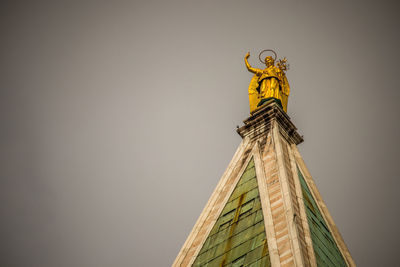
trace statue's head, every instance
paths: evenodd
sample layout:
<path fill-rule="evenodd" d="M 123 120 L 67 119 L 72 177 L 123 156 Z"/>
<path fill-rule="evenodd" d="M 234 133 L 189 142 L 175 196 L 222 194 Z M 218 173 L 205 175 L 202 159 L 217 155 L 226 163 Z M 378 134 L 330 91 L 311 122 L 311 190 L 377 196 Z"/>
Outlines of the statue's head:
<path fill-rule="evenodd" d="M 268 55 L 265 59 L 265 63 L 267 67 L 272 66 L 274 65 L 274 61 L 273 57 L 269 56 Z"/>

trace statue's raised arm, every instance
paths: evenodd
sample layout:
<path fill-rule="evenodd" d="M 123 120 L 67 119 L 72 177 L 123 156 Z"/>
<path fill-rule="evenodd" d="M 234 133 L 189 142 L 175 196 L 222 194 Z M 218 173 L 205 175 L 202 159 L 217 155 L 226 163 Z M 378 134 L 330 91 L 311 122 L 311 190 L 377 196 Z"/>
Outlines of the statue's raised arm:
<path fill-rule="evenodd" d="M 262 70 L 260 69 L 255 68 L 251 67 L 251 66 L 248 61 L 249 56 L 250 58 L 250 53 L 248 52 L 245 56 L 245 58 L 244 58 L 247 69 L 251 72 L 257 74 L 261 74 L 262 72 Z"/>

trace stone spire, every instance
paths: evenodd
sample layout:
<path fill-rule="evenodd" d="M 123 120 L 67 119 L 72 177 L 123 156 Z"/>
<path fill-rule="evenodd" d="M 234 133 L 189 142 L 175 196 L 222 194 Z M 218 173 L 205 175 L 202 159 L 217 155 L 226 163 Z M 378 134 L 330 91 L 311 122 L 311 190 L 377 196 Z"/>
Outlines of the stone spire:
<path fill-rule="evenodd" d="M 296 146 L 303 141 L 296 128 L 279 104 L 272 99 L 266 103 L 244 122 L 244 126 L 237 130 L 243 139 L 231 161 L 173 264 L 174 267 L 199 266 L 307 266 L 356 266 L 335 224 L 326 207 L 310 174 Z"/>

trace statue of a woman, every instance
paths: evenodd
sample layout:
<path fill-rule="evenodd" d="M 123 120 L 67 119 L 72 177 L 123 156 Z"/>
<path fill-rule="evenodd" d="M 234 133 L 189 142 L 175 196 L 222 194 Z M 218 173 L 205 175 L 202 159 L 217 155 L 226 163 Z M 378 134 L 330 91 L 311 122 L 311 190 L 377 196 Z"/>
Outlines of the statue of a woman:
<path fill-rule="evenodd" d="M 245 63 L 247 68 L 250 72 L 255 73 L 250 83 L 248 91 L 249 93 L 250 113 L 252 114 L 268 100 L 271 99 L 276 99 L 281 105 L 284 111 L 287 112 L 287 108 L 288 98 L 290 92 L 290 88 L 284 71 L 286 70 L 286 59 L 281 60 L 275 67 L 275 60 L 271 56 L 267 56 L 264 61 L 267 67 L 263 70 L 251 67 L 248 61 L 249 56 L 250 58 L 250 53 L 247 53 L 245 57 Z"/>

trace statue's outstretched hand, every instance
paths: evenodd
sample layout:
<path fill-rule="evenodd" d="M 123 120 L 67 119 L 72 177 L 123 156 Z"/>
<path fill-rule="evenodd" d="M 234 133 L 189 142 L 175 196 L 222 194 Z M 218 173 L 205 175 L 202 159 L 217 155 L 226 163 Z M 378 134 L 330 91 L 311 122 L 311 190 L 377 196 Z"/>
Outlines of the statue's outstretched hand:
<path fill-rule="evenodd" d="M 248 59 L 250 57 L 250 53 L 248 52 L 245 57 L 245 59 Z"/>

